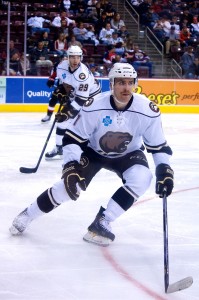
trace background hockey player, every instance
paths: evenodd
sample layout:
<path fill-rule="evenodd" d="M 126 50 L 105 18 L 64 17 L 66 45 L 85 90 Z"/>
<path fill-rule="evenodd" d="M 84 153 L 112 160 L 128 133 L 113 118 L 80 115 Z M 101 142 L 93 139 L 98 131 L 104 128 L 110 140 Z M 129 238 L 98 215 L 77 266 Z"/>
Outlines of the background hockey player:
<path fill-rule="evenodd" d="M 47 112 L 46 116 L 41 120 L 42 123 L 46 123 L 46 122 L 50 121 L 51 118 L 55 108 L 56 104 L 62 102 L 62 98 L 66 95 L 66 92 L 63 86 L 61 81 L 58 79 L 57 78 L 57 67 L 61 61 L 62 61 L 68 58 L 65 56 L 61 56 L 59 61 L 58 61 L 54 64 L 52 72 L 49 78 L 48 77 L 47 85 L 49 88 L 56 87 L 54 91 L 53 91 L 48 105 Z"/>
<path fill-rule="evenodd" d="M 62 141 L 67 124 L 67 120 L 75 118 L 78 113 L 83 105 L 88 99 L 92 99 L 101 92 L 101 89 L 98 81 L 94 77 L 90 70 L 81 61 L 83 57 L 81 48 L 78 46 L 70 46 L 67 52 L 68 59 L 61 62 L 57 67 L 57 77 L 60 81 L 62 83 L 61 88 L 59 85 L 60 93 L 57 94 L 60 95 L 60 100 L 64 105 L 59 115 L 57 115 L 56 141 L 56 145 L 53 150 L 45 154 L 45 158 L 48 160 L 62 158 L 63 151 L 62 148 Z"/>
<path fill-rule="evenodd" d="M 172 193 L 173 185 L 173 171 L 170 166 L 169 159 L 172 153 L 171 149 L 167 144 L 163 131 L 161 121 L 161 115 L 157 106 L 142 95 L 131 92 L 136 87 L 137 79 L 137 74 L 133 67 L 127 63 L 115 63 L 109 73 L 110 85 L 111 92 L 100 93 L 98 100 L 93 101 L 90 105 L 84 106 L 77 118 L 75 124 L 69 124 L 63 140 L 64 160 L 62 179 L 41 194 L 36 201 L 17 216 L 14 220 L 10 230 L 12 234 L 22 233 L 32 220 L 51 211 L 61 204 L 70 200 L 77 200 L 81 190 L 85 191 L 92 179 L 101 168 L 104 168 L 114 172 L 121 178 L 121 184 L 109 200 L 106 209 L 101 207 L 93 223 L 88 227 L 88 231 L 83 238 L 85 241 L 104 246 L 108 245 L 114 240 L 115 236 L 112 232 L 110 224 L 132 207 L 135 201 L 146 192 L 150 185 L 152 177 L 148 164 L 147 159 L 143 151 L 143 142 L 148 152 L 152 154 L 156 169 L 155 173 L 156 177 L 156 184 L 155 189 L 157 194 L 162 197 L 165 190 L 167 197 Z"/>

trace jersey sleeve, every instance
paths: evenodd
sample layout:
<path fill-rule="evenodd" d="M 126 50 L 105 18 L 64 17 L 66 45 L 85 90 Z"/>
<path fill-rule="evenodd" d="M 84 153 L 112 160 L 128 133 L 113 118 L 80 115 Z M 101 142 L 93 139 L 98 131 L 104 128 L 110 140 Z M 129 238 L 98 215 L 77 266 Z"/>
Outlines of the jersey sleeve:
<path fill-rule="evenodd" d="M 73 122 L 68 125 L 63 139 L 63 147 L 64 163 L 65 163 L 71 160 L 75 160 L 80 161 L 81 154 L 86 146 L 87 146 L 89 139 L 92 135 L 94 130 L 94 120 L 92 120 L 88 118 L 88 114 L 84 111 L 82 110 Z M 72 155 L 71 157 L 71 153 L 72 151 Z"/>
<path fill-rule="evenodd" d="M 58 64 L 56 71 L 57 75 L 57 79 L 58 78 L 62 81 L 63 68 L 62 68 L 61 64 Z"/>
<path fill-rule="evenodd" d="M 154 163 L 155 165 L 156 166 L 162 163 L 170 165 L 170 156 L 172 155 L 172 151 L 165 138 L 162 126 L 161 115 L 160 115 L 156 118 L 152 118 L 150 124 L 146 130 L 143 136 L 144 145 L 145 145 L 147 152 L 152 154 Z"/>
<path fill-rule="evenodd" d="M 148 127 L 143 135 L 143 140 L 147 150 L 147 152 L 153 153 L 164 152 L 171 154 L 169 149 L 167 149 L 168 146 L 164 134 L 162 126 L 161 115 L 159 115 L 159 116 L 155 118 L 151 118 L 150 122 Z"/>

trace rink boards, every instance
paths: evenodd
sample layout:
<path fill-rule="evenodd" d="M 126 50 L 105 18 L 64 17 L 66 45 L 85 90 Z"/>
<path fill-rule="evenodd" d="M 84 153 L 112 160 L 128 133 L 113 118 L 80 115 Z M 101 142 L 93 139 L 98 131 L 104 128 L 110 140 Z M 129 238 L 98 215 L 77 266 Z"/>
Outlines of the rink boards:
<path fill-rule="evenodd" d="M 138 86 L 136 92 L 141 94 L 145 94 L 150 100 L 155 102 L 160 108 L 163 113 L 199 113 L 199 81 L 197 80 L 151 79 L 140 79 L 138 82 Z M 47 80 L 47 77 L 24 77 L 0 77 L 0 112 L 45 112 L 47 104 L 54 88 L 48 88 L 46 84 Z M 106 78 L 98 78 L 101 84 L 102 90 L 103 92 L 109 90 L 109 80 Z"/>

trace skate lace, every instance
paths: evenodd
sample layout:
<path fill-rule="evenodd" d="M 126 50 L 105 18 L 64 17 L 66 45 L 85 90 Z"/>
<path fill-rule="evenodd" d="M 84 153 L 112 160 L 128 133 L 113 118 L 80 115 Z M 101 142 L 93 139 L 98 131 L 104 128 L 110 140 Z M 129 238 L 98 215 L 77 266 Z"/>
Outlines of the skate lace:
<path fill-rule="evenodd" d="M 104 216 L 102 216 L 99 221 L 100 225 L 105 231 L 110 232 L 111 232 L 111 227 L 109 221 L 106 220 Z"/>
<path fill-rule="evenodd" d="M 44 120 L 46 120 L 50 118 L 47 114 L 43 119 Z"/>
<path fill-rule="evenodd" d="M 52 154 L 57 154 L 58 152 L 57 146 L 56 146 L 50 151 L 49 152 L 50 156 Z"/>

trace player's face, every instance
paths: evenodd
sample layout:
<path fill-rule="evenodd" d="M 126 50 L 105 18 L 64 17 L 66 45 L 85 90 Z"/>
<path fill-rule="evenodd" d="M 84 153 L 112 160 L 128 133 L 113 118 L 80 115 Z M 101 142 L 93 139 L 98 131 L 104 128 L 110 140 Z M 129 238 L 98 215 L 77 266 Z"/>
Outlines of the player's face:
<path fill-rule="evenodd" d="M 73 56 L 69 56 L 69 63 L 71 70 L 73 70 L 77 69 L 81 61 L 81 56 L 75 55 L 71 55 Z"/>
<path fill-rule="evenodd" d="M 113 87 L 113 95 L 120 103 L 127 104 L 131 98 L 132 96 L 132 92 L 134 85 L 134 79 L 130 78 L 115 78 L 114 84 Z"/>

